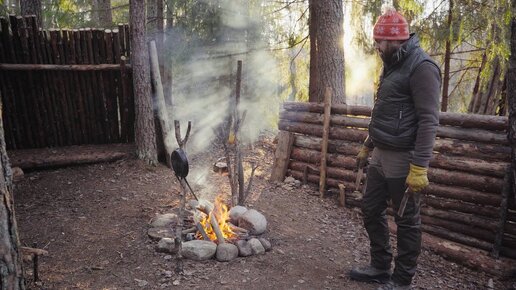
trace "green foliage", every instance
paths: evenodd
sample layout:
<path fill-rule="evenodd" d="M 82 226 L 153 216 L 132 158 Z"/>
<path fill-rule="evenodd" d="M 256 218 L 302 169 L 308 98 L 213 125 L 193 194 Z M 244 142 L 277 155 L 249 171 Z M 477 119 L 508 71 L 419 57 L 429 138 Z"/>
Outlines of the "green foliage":
<path fill-rule="evenodd" d="M 48 0 L 42 1 L 42 5 L 43 15 L 42 13 L 43 22 L 46 28 L 76 28 L 89 26 L 90 22 L 90 15 L 89 11 L 91 8 L 90 1 L 86 0 Z"/>
<path fill-rule="evenodd" d="M 437 1 L 429 0 L 399 0 L 393 2 L 398 11 L 406 17 L 411 26 L 411 31 L 416 32 L 420 38 L 422 47 L 430 53 L 440 63 L 444 63 L 445 41 L 450 40 L 452 51 L 450 94 L 450 104 L 455 111 L 463 110 L 469 101 L 483 53 L 487 55 L 487 62 L 481 74 L 481 88 L 486 87 L 492 74 L 493 64 L 499 61 L 503 69 L 500 78 L 504 77 L 510 52 L 509 39 L 510 28 L 509 23 L 514 14 L 510 0 L 453 0 L 452 19 L 450 27 L 448 27 L 448 18 L 450 6 L 450 0 Z M 364 2 L 352 1 L 352 14 L 354 27 L 360 31 L 355 41 L 367 51 L 371 51 L 371 34 L 372 26 L 381 11 L 381 1 L 375 0 L 365 0 Z"/>

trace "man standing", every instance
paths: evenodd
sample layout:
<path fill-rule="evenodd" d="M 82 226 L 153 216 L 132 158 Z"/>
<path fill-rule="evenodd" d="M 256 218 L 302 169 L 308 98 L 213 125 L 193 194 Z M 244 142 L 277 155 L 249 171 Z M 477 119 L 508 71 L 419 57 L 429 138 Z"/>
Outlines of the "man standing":
<path fill-rule="evenodd" d="M 427 170 L 431 156 L 438 125 L 439 103 L 441 80 L 439 66 L 420 48 L 418 36 L 409 33 L 408 24 L 404 17 L 393 8 L 389 8 L 378 19 L 374 27 L 375 46 L 383 62 L 383 69 L 369 126 L 369 134 L 357 156 L 357 166 L 365 166 L 370 150 L 372 154 L 367 174 L 366 188 L 362 203 L 364 224 L 370 238 L 370 265 L 351 269 L 350 278 L 361 281 L 387 283 L 377 289 L 410 289 L 411 282 L 416 270 L 417 260 L 421 250 L 420 209 L 418 198 L 414 198 L 413 193 L 418 193 L 428 185 Z M 397 226 L 397 252 L 394 269 L 391 276 L 392 253 L 389 241 L 389 231 L 386 218 L 387 200 L 392 200 L 393 209 L 397 211 L 407 187 L 412 196 L 408 201 L 403 216 L 394 215 Z"/>

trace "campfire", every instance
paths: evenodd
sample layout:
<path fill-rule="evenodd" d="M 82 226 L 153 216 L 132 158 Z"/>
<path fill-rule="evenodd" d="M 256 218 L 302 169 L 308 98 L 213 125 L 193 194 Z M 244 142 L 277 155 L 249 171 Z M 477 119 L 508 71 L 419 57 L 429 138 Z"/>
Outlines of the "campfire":
<path fill-rule="evenodd" d="M 223 195 L 218 195 L 213 203 L 203 199 L 189 201 L 189 209 L 184 217 L 184 227 L 182 235 L 181 255 L 186 258 L 196 260 L 206 260 L 214 257 L 219 261 L 229 261 L 241 256 L 241 257 L 262 254 L 271 249 L 271 243 L 262 236 L 266 232 L 267 222 L 265 216 L 256 210 L 240 206 L 229 208 L 226 203 Z M 178 225 L 176 214 L 167 213 L 157 216 L 151 224 L 152 228 L 149 229 L 149 236 L 159 241 L 156 251 L 177 254 L 176 234 Z"/>
<path fill-rule="evenodd" d="M 232 241 L 238 238 L 240 236 L 234 232 L 235 226 L 230 223 L 230 219 L 228 207 L 224 202 L 223 195 L 218 195 L 215 200 L 213 209 L 206 214 L 206 210 L 197 210 L 194 214 L 194 222 L 196 223 L 198 231 L 196 235 L 196 239 L 200 239 L 212 241 L 218 243 L 226 241 Z"/>

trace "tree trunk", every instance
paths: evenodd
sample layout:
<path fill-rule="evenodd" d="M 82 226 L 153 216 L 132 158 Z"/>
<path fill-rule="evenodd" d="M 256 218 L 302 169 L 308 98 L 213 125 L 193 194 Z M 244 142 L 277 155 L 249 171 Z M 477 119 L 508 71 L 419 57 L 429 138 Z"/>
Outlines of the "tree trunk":
<path fill-rule="evenodd" d="M 443 81 L 442 94 L 441 111 L 446 113 L 448 105 L 448 93 L 450 77 L 450 59 L 451 49 L 452 27 L 452 21 L 453 17 L 452 13 L 453 9 L 453 0 L 449 0 L 449 7 L 447 23 L 448 27 L 448 37 L 446 41 L 445 48 L 444 66 Z"/>
<path fill-rule="evenodd" d="M 318 1 L 310 0 L 309 5 L 310 17 L 309 28 L 311 48 L 310 53 L 310 65 L 309 102 L 323 102 L 325 88 L 330 87 L 333 93 L 332 104 L 345 104 L 344 65 L 343 36 L 343 7 L 342 1 L 329 1 L 331 0 Z"/>
<path fill-rule="evenodd" d="M 39 28 L 42 28 L 42 9 L 41 0 L 21 0 L 20 2 L 21 10 L 21 14 L 22 16 L 29 15 L 36 15 L 37 23 Z"/>
<path fill-rule="evenodd" d="M 509 60 L 508 73 L 506 77 L 507 87 L 507 97 L 509 105 L 508 109 L 509 113 L 509 120 L 508 137 L 511 147 L 512 178 L 511 182 L 512 188 L 512 193 L 511 193 L 514 203 L 516 203 L 516 17 L 513 17 L 511 24 L 511 55 Z M 515 8 L 516 4 L 513 0 L 512 6 Z"/>
<path fill-rule="evenodd" d="M 468 113 L 472 113 L 477 111 L 480 104 L 479 103 L 479 99 L 480 97 L 478 91 L 479 93 L 481 79 L 481 75 L 484 68 L 487 60 L 487 55 L 485 51 L 482 56 L 482 59 L 475 82 L 472 94 L 472 96 L 468 109 Z"/>
<path fill-rule="evenodd" d="M 104 28 L 109 28 L 113 26 L 112 16 L 111 9 L 111 0 L 93 0 L 93 18 L 97 25 Z"/>
<path fill-rule="evenodd" d="M 152 105 L 150 79 L 150 66 L 148 50 L 145 39 L 145 6 L 143 1 L 130 0 L 130 25 L 132 38 L 131 41 L 131 61 L 133 69 L 133 78 L 135 109 L 135 141 L 137 154 L 139 158 L 153 165 L 157 164 L 157 150 L 155 132 L 155 128 Z"/>
<path fill-rule="evenodd" d="M 0 257 L 0 285 L 1 289 L 25 289 L 25 285 L 23 276 L 22 259 L 20 251 L 20 246 L 14 207 L 13 196 L 12 172 L 8 156 L 6 151 L 4 135 L 3 122 L 0 117 L 0 155 L 1 163 L 0 163 L 2 174 L 0 174 L 0 194 L 2 198 L 0 205 L 0 232 L 2 237 L 0 240 L 0 251 L 2 254 Z M 0 114 L 2 109 L 0 105 Z"/>
<path fill-rule="evenodd" d="M 291 89 L 291 93 L 289 95 L 288 100 L 291 101 L 295 101 L 296 99 L 297 91 L 296 80 L 297 74 L 296 59 L 296 51 L 293 47 L 289 49 L 290 55 L 290 63 L 289 68 L 290 72 L 289 79 Z"/>
<path fill-rule="evenodd" d="M 164 64 L 163 77 L 163 82 L 165 101 L 168 106 L 173 106 L 173 96 L 172 87 L 173 83 L 172 68 L 172 54 L 168 51 L 173 49 L 173 45 L 174 41 L 173 37 L 172 30 L 174 26 L 174 6 L 175 0 L 166 0 L 166 34 L 164 34 L 164 56 L 163 60 Z"/>

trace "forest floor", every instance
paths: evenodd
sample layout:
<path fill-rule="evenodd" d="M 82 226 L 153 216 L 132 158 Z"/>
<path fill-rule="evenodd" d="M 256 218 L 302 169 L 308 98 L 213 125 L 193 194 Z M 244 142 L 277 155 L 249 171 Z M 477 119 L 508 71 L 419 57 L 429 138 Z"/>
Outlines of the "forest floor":
<path fill-rule="evenodd" d="M 176 256 L 155 252 L 156 243 L 147 236 L 150 221 L 158 214 L 173 212 L 177 209 L 179 185 L 171 170 L 163 165 L 149 166 L 134 158 L 126 158 L 115 162 L 27 172 L 22 180 L 16 183 L 14 191 L 17 221 L 22 245 L 43 248 L 50 253 L 39 259 L 39 282 L 32 281 L 32 263 L 24 263 L 28 289 L 294 289 L 375 289 L 379 285 L 351 281 L 347 275 L 353 265 L 368 263 L 368 240 L 362 224 L 360 211 L 355 208 L 338 207 L 336 195 L 320 199 L 314 186 L 302 186 L 297 188 L 269 182 L 275 147 L 271 134 L 263 137 L 244 152 L 245 159 L 259 162 L 252 189 L 246 205 L 258 210 L 268 218 L 268 229 L 264 236 L 272 242 L 272 250 L 262 255 L 236 259 L 230 262 L 184 260 L 183 274 L 176 274 Z M 415 289 L 487 289 L 492 282 L 494 289 L 516 289 L 515 281 L 502 280 L 455 264 L 424 249 L 419 259 L 420 264 L 413 284 Z M 204 153 L 190 156 L 190 174 L 187 178 L 198 195 L 211 200 L 218 193 L 230 193 L 228 177 L 212 171 L 211 166 L 224 154 L 219 148 L 212 148 Z"/>

